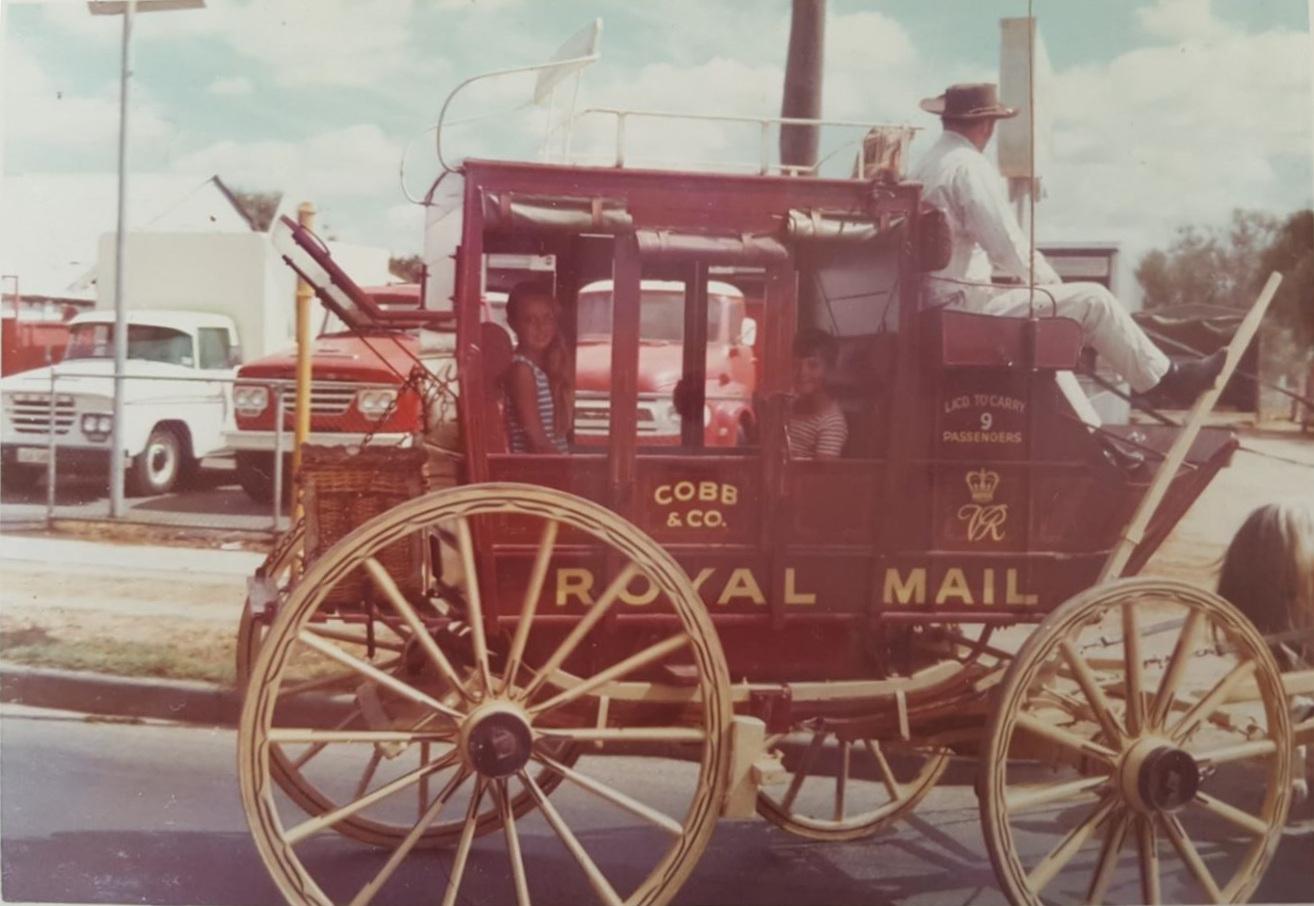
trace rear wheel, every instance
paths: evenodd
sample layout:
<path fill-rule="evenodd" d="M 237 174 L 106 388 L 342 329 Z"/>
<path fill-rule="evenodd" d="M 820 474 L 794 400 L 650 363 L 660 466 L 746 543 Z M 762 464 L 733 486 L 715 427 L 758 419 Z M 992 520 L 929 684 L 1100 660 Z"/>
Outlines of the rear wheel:
<path fill-rule="evenodd" d="M 710 839 L 728 781 L 730 709 L 725 660 L 705 609 L 681 568 L 646 535 L 608 510 L 571 495 L 526 485 L 490 484 L 441 491 L 417 498 L 369 521 L 325 552 L 292 588 L 254 659 L 239 729 L 239 771 L 243 800 L 256 844 L 277 886 L 292 903 L 365 905 L 396 876 L 398 887 L 445 888 L 444 903 L 462 900 L 462 877 L 478 872 L 480 901 L 663 904 L 672 898 Z M 562 564 L 596 563 L 599 575 L 613 575 L 589 602 L 538 606 L 554 600 L 549 575 Z M 344 858 L 323 836 L 349 820 L 399 828 L 376 841 L 391 849 Z M 303 773 L 319 769 L 327 802 L 304 810 L 277 796 L 279 763 Z M 513 530 L 523 542 L 499 549 L 498 584 L 481 589 L 474 539 Z M 617 601 L 641 598 L 654 623 L 631 628 L 604 619 Z M 652 688 L 657 703 L 611 701 L 621 682 Z M 396 566 L 407 550 L 425 552 L 427 577 L 420 582 Z M 408 861 L 410 852 L 425 841 L 454 843 L 452 856 Z M 477 835 L 498 830 L 506 845 L 470 851 Z M 606 815 L 607 838 L 624 846 L 597 845 L 598 805 Z M 330 700 L 317 711 L 300 694 L 313 686 Z M 673 671 L 682 681 L 668 687 L 661 679 Z M 495 599 L 501 615 L 513 621 L 490 620 Z"/>

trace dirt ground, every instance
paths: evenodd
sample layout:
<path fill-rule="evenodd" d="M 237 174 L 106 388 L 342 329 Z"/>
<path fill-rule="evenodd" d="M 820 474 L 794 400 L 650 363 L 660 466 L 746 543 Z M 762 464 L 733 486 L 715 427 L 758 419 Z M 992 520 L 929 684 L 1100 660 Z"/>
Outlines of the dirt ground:
<path fill-rule="evenodd" d="M 227 684 L 233 681 L 234 639 L 245 588 L 244 579 L 220 576 L 111 574 L 70 564 L 65 574 L 55 578 L 36 566 L 6 561 L 0 589 L 0 655 L 8 662 L 100 671 L 123 675 L 144 675 L 207 680 Z M 1251 510 L 1263 503 L 1304 496 L 1314 505 L 1314 436 L 1283 432 L 1246 432 L 1242 437 L 1243 449 L 1198 500 L 1143 572 L 1177 577 L 1210 587 L 1214 583 L 1224 546 Z M 105 526 L 96 526 L 88 540 L 107 540 Z M 155 533 L 146 533 L 149 544 L 169 543 Z M 174 538 L 174 544 L 203 543 L 200 538 Z"/>

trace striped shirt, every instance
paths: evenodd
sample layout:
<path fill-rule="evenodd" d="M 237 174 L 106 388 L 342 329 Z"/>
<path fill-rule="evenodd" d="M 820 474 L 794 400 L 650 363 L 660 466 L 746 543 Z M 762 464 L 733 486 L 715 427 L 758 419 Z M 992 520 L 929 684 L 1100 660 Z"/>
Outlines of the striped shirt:
<path fill-rule="evenodd" d="M 839 456 L 847 439 L 848 429 L 846 420 L 837 403 L 829 399 L 818 412 L 809 414 L 791 413 L 787 425 L 790 459 L 812 459 L 823 456 Z"/>
<path fill-rule="evenodd" d="M 515 354 L 512 360 L 513 364 L 522 363 L 529 367 L 534 377 L 538 415 L 544 430 L 557 453 L 568 453 L 566 439 L 556 432 L 555 406 L 549 380 L 545 372 L 535 363 L 523 355 Z M 531 452 L 531 446 L 527 432 L 521 423 L 513 401 L 509 400 L 504 408 L 505 412 L 509 451 L 515 453 Z"/>

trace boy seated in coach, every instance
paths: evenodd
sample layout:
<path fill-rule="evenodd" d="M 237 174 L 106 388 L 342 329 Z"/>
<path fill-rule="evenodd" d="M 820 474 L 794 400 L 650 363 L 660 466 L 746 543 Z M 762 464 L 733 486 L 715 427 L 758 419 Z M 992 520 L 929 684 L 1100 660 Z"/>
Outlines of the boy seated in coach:
<path fill-rule="evenodd" d="M 506 310 L 508 324 L 516 335 L 517 343 L 511 365 L 505 377 L 507 434 L 509 452 L 561 454 L 567 453 L 566 431 L 570 396 L 568 372 L 568 355 L 557 329 L 557 304 L 550 289 L 530 283 L 523 283 L 514 287 L 508 295 Z"/>
<path fill-rule="evenodd" d="M 819 329 L 810 328 L 799 331 L 793 343 L 794 390 L 786 425 L 790 459 L 798 460 L 822 460 L 839 458 L 848 437 L 848 425 L 842 410 L 826 389 L 826 381 L 837 360 L 838 346 L 834 336 Z"/>

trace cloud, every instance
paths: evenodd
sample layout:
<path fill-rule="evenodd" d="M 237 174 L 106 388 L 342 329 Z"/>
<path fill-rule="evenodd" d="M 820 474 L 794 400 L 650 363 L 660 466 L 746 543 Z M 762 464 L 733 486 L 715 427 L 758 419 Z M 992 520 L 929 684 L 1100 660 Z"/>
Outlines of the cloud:
<path fill-rule="evenodd" d="M 1213 15 L 1211 0 L 1156 0 L 1149 5 L 1136 10 L 1136 17 L 1142 28 L 1152 36 L 1176 41 L 1197 40 L 1206 41 L 1219 39 L 1227 36 L 1227 27 Z"/>
<path fill-rule="evenodd" d="M 119 127 L 119 101 L 116 89 L 92 94 L 79 93 L 52 77 L 22 42 L 11 39 L 4 42 L 3 76 L 4 136 L 10 154 L 19 151 L 36 162 L 51 153 L 98 153 L 106 167 L 112 167 Z M 137 91 L 133 97 L 130 133 L 134 145 L 153 147 L 167 146 L 176 130 L 151 98 Z"/>
<path fill-rule="evenodd" d="M 253 94 L 254 86 L 251 80 L 243 76 L 233 76 L 231 77 L 221 77 L 212 81 L 207 89 L 210 94 L 221 96 L 243 96 Z"/>
<path fill-rule="evenodd" d="M 1196 17 L 1181 28 L 1209 33 L 1211 45 L 1167 43 L 1130 51 L 1105 64 L 1072 68 L 1057 75 L 1054 96 L 1062 101 L 1055 111 L 1055 159 L 1052 173 L 1044 174 L 1051 198 L 1044 204 L 1041 223 L 1073 239 L 1097 233 L 1122 240 L 1134 256 L 1169 239 L 1175 223 L 1219 223 L 1235 206 L 1284 212 L 1310 201 L 1311 185 L 1283 182 L 1281 161 L 1300 161 L 1299 169 L 1308 174 L 1311 128 L 1310 38 L 1305 34 L 1278 30 L 1250 33 L 1224 27 L 1209 16 L 1208 3 L 1175 4 L 1166 0 L 1142 12 L 1155 24 L 1168 8 L 1189 7 Z"/>

